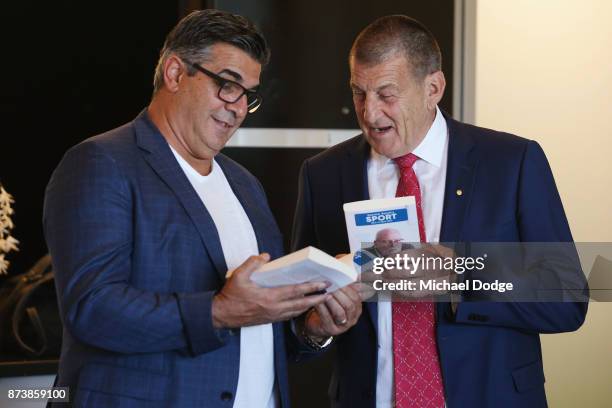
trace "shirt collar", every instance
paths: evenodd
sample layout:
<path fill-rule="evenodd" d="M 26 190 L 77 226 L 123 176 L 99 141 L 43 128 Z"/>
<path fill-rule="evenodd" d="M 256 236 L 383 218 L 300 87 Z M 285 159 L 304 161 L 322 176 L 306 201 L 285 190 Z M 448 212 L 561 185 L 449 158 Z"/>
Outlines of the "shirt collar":
<path fill-rule="evenodd" d="M 446 122 L 439 108 L 436 105 L 436 116 L 430 128 L 422 141 L 412 152 L 421 159 L 437 167 L 441 167 L 444 154 L 444 150 L 448 136 L 448 130 Z M 380 154 L 373 149 L 371 149 L 370 159 L 371 163 L 379 169 L 392 162 L 392 160 Z"/>

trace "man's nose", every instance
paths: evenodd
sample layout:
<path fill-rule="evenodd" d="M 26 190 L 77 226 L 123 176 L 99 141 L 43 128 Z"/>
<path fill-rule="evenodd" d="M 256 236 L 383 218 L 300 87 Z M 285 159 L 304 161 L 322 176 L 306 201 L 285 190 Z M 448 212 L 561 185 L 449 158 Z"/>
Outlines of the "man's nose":
<path fill-rule="evenodd" d="M 247 98 L 246 94 L 240 97 L 236 102 L 232 103 L 226 103 L 226 109 L 234 113 L 236 118 L 241 118 L 245 116 L 247 111 Z"/>
<path fill-rule="evenodd" d="M 372 95 L 366 95 L 364 103 L 364 118 L 367 123 L 371 124 L 375 123 L 379 116 L 380 112 L 380 102 L 376 96 Z"/>

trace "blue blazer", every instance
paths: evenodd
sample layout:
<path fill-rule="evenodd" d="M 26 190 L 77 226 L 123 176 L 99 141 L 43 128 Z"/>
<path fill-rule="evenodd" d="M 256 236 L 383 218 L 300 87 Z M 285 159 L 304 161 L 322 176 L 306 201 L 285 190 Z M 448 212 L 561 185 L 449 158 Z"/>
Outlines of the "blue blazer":
<path fill-rule="evenodd" d="M 449 148 L 441 236 L 441 242 L 571 242 L 572 238 L 551 171 L 541 148 L 537 143 L 511 135 L 464 124 L 447 117 L 449 132 Z M 576 330 L 585 320 L 587 304 L 577 302 L 555 303 L 506 303 L 464 302 L 459 305 L 455 316 L 451 313 L 449 303 L 436 303 L 437 338 L 447 406 L 451 408 L 506 407 L 545 407 L 544 378 L 539 333 L 552 333 Z M 331 254 L 346 253 L 349 249 L 342 203 L 369 199 L 366 166 L 370 148 L 363 136 L 357 136 L 308 160 L 303 164 L 292 242 L 293 251 L 310 244 Z M 357 324 L 337 340 L 337 360 L 329 392 L 334 407 L 375 408 L 377 360 L 377 303 L 367 303 Z M 583 276 L 574 277 L 580 287 L 587 287 Z M 460 197 L 456 193 L 458 188 L 464 192 Z"/>
<path fill-rule="evenodd" d="M 69 386 L 74 407 L 232 407 L 237 386 L 240 354 L 240 330 L 214 330 L 211 315 L 212 296 L 224 285 L 227 268 L 216 228 L 211 217 L 183 172 L 165 140 L 143 111 L 133 122 L 83 142 L 68 151 L 53 174 L 47 188 L 44 209 L 44 228 L 55 271 L 59 305 L 64 326 L 64 337 L 57 386 Z M 216 158 L 253 226 L 260 252 L 269 252 L 274 259 L 282 254 L 282 240 L 261 185 L 247 170 L 220 153 Z M 283 407 L 289 407 L 285 347 L 282 324 L 274 324 L 275 382 Z"/>

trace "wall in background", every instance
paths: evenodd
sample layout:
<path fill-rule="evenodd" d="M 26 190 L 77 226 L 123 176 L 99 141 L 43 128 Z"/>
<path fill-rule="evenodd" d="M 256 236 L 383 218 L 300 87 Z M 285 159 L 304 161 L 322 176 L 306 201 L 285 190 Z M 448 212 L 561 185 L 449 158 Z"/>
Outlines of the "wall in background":
<path fill-rule="evenodd" d="M 356 123 L 349 84 L 348 52 L 356 35 L 368 24 L 378 17 L 391 14 L 407 14 L 426 24 L 438 39 L 443 55 L 443 70 L 447 73 L 448 91 L 441 102 L 443 108 L 452 114 L 453 89 L 454 37 L 453 25 L 455 8 L 453 0 L 430 0 L 426 2 L 415 0 L 320 0 L 298 1 L 274 0 L 208 0 L 207 5 L 246 16 L 256 23 L 263 32 L 272 50 L 271 63 L 262 76 L 262 92 L 265 103 L 260 112 L 245 121 L 244 126 L 272 128 L 306 128 L 339 129 L 354 128 Z"/>
<path fill-rule="evenodd" d="M 608 23 L 612 12 L 612 2 L 605 0 L 518 0 L 510 2 L 503 0 L 477 1 L 475 97 L 475 124 L 514 133 L 538 141 L 544 149 L 553 170 L 575 240 L 581 242 L 612 241 L 612 159 L 612 121 L 608 118 L 612 96 L 612 26 Z M 612 400 L 612 312 L 610 303 L 591 303 L 585 326 L 575 333 L 542 336 L 547 393 L 551 407 L 609 407 Z"/>
<path fill-rule="evenodd" d="M 44 190 L 52 172 L 68 148 L 91 136 L 111 129 L 133 119 L 148 103 L 152 90 L 153 70 L 166 34 L 178 20 L 178 2 L 81 2 L 74 0 L 65 0 L 58 2 L 7 2 L 1 7 L 5 20 L 0 29 L 4 54 L 11 57 L 0 68 L 4 80 L 0 102 L 0 116 L 2 127 L 0 159 L 0 178 L 5 188 L 15 197 L 14 236 L 21 241 L 20 252 L 11 255 L 11 273 L 25 272 L 39 258 L 47 252 L 41 225 Z"/>

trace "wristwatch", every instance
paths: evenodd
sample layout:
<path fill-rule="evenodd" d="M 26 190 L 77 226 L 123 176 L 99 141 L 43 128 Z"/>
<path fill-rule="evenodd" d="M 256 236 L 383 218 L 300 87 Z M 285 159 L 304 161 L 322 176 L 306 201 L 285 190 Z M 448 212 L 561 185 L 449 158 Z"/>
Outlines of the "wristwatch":
<path fill-rule="evenodd" d="M 304 318 L 304 323 L 301 328 L 300 336 L 305 344 L 309 347 L 315 351 L 319 351 L 329 346 L 332 342 L 334 337 L 332 336 L 327 337 L 320 340 L 312 338 L 306 331 L 306 326 L 305 322 L 308 318 L 309 314 L 315 310 L 313 309 L 309 310 Z"/>

